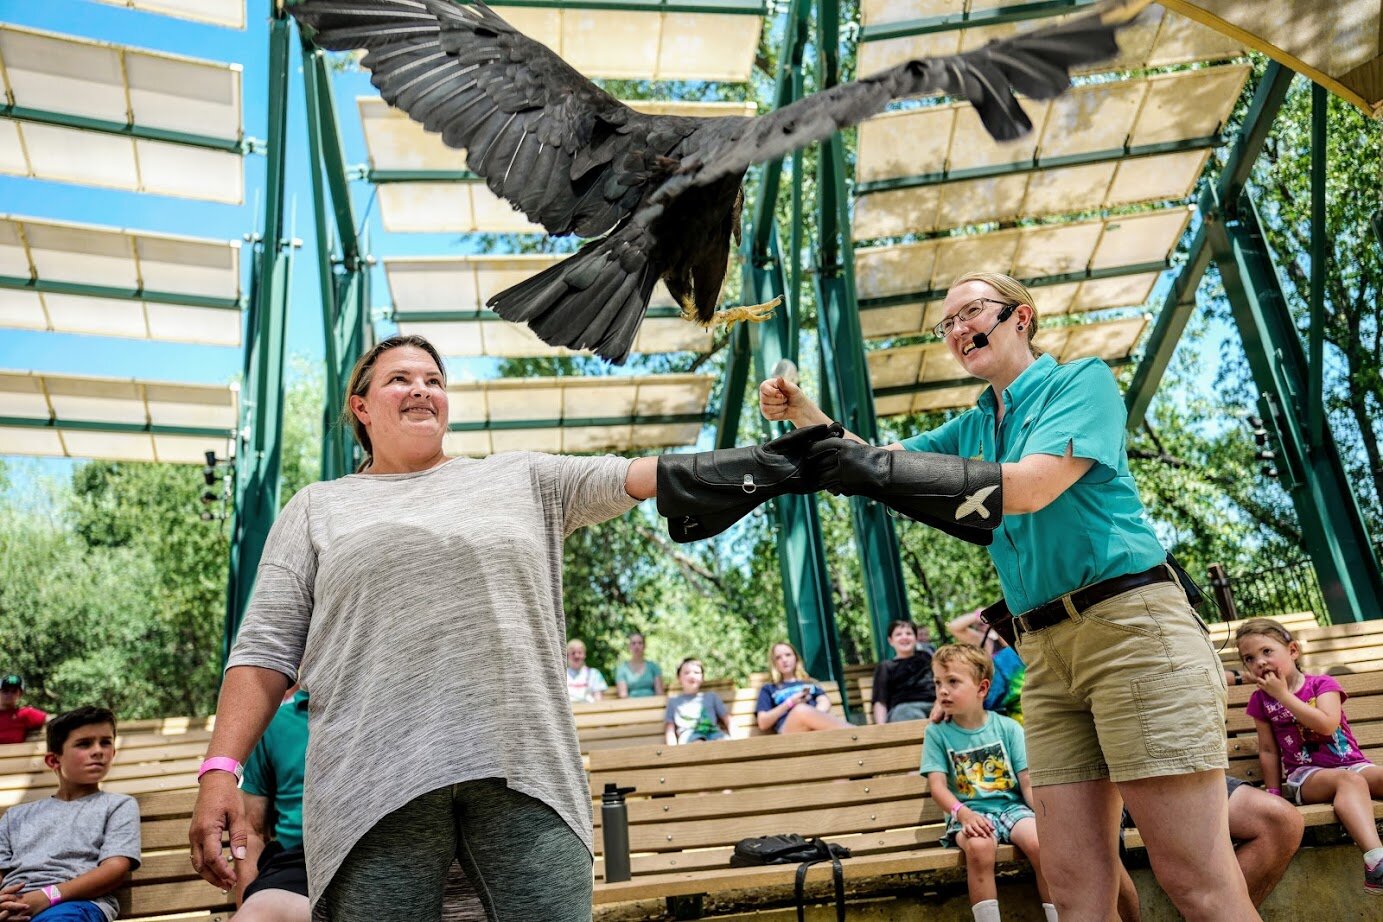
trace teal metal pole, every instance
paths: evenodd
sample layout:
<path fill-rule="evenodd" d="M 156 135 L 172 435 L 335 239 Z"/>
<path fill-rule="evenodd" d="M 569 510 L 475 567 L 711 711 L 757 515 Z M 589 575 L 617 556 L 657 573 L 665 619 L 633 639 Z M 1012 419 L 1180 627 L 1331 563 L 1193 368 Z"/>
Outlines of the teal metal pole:
<path fill-rule="evenodd" d="M 242 399 L 242 425 L 237 441 L 235 502 L 231 526 L 231 555 L 222 661 L 228 656 L 252 592 L 260 557 L 278 510 L 280 490 L 284 352 L 292 245 L 284 238 L 285 180 L 290 47 L 288 22 L 282 11 L 276 9 L 270 20 L 269 35 L 268 145 L 264 224 L 253 271 L 251 312 L 248 318 Z"/>
<path fill-rule="evenodd" d="M 878 441 L 878 433 L 853 277 L 853 249 L 850 238 L 843 144 L 839 132 L 821 144 L 818 168 L 819 209 L 816 284 L 819 323 L 818 330 L 824 369 L 836 414 L 849 430 L 871 443 Z M 863 497 L 852 497 L 850 505 L 872 629 L 874 659 L 888 658 L 887 627 L 892 620 L 910 618 L 898 543 L 892 520 L 881 505 Z M 838 83 L 839 16 L 837 0 L 819 0 L 817 17 L 819 82 L 822 90 Z"/>
<path fill-rule="evenodd" d="M 726 383 L 717 420 L 715 443 L 716 450 L 735 446 L 741 418 L 745 391 L 751 359 L 748 324 L 738 324 L 730 331 L 728 346 L 730 351 L 725 373 Z"/>
<path fill-rule="evenodd" d="M 789 638 L 801 653 L 804 666 L 811 675 L 840 682 L 844 679 L 829 578 L 815 495 L 779 497 L 772 502 L 777 526 L 778 555 L 786 609 Z M 797 360 L 797 343 L 788 337 L 789 321 L 781 309 L 768 321 L 755 325 L 752 336 L 757 340 L 753 353 L 756 375 L 762 380 L 781 359 Z M 775 229 L 770 228 L 767 258 L 756 263 L 746 253 L 744 290 L 761 302 L 784 294 L 784 278 Z M 782 435 L 789 428 L 786 424 L 763 422 L 768 437 Z"/>
<path fill-rule="evenodd" d="M 1233 207 L 1206 215 L 1209 239 L 1267 417 L 1277 431 L 1281 465 L 1300 523 L 1307 552 L 1313 561 L 1332 622 L 1345 623 L 1379 617 L 1383 609 L 1383 582 L 1370 537 L 1329 427 L 1324 427 L 1322 446 L 1314 451 L 1307 440 L 1303 402 L 1310 369 L 1279 283 L 1279 279 L 1250 194 L 1246 190 Z"/>
<path fill-rule="evenodd" d="M 1309 302 L 1310 309 L 1308 375 L 1308 385 L 1306 405 L 1306 433 L 1308 445 L 1316 451 L 1325 445 L 1325 414 L 1323 405 L 1325 300 L 1327 226 L 1325 196 L 1327 157 L 1327 92 L 1321 85 L 1312 83 L 1311 167 L 1311 229 L 1310 258 L 1311 268 Z"/>

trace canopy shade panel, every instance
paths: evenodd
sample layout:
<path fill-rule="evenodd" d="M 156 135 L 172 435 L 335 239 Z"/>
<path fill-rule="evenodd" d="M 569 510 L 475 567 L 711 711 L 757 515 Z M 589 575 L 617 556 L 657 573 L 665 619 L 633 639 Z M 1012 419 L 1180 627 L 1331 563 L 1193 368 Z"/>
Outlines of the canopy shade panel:
<path fill-rule="evenodd" d="M 1383 105 L 1383 0 L 1280 0 L 1271 4 L 1248 0 L 1160 0 L 1166 7 L 1270 56 L 1290 68 L 1309 77 L 1369 113 L 1377 115 Z"/>
<path fill-rule="evenodd" d="M 243 199 L 241 70 L 239 66 L 175 56 L 10 26 L 0 26 L 0 78 L 10 98 L 0 110 L 0 172 L 40 179 L 237 204 Z"/>
<path fill-rule="evenodd" d="M 740 82 L 749 80 L 767 7 L 761 0 L 719 0 L 675 5 L 676 11 L 659 10 L 657 2 L 603 3 L 585 7 L 577 3 L 530 3 L 520 6 L 495 5 L 495 11 L 518 30 L 551 48 L 575 69 L 590 77 L 648 80 L 686 80 Z"/>
<path fill-rule="evenodd" d="M 861 4 L 862 32 L 859 48 L 859 74 L 866 75 L 914 58 L 956 54 L 1023 32 L 1065 21 L 1070 17 L 1071 3 L 997 2 L 991 0 L 866 0 Z M 1083 72 L 1144 69 L 1226 59 L 1244 54 L 1245 42 L 1155 5 L 1145 10 L 1136 22 L 1119 33 L 1120 55 Z M 1179 8 L 1175 0 L 1164 5 Z M 1006 20 L 1004 16 L 1028 16 Z"/>
<path fill-rule="evenodd" d="M 1023 226 L 984 233 L 951 235 L 906 244 L 860 248 L 855 251 L 856 287 L 862 310 L 926 303 L 943 297 L 948 284 L 963 273 L 979 269 L 1001 272 L 1019 279 L 1038 279 L 1060 276 L 1062 282 L 1109 274 L 1126 275 L 1163 269 L 1191 217 L 1191 206 L 1159 209 L 1136 214 L 1075 222 Z"/>
<path fill-rule="evenodd" d="M 423 127 L 375 96 L 357 98 L 370 165 L 370 178 L 381 184 L 378 189 L 381 218 L 386 229 L 397 232 L 450 232 L 543 233 L 543 229 L 489 190 L 485 183 L 465 170 L 465 152 L 444 146 L 440 134 L 426 132 Z M 712 103 L 657 101 L 630 101 L 629 106 L 648 113 L 706 117 L 731 115 L 750 116 L 756 111 L 753 103 Z"/>
<path fill-rule="evenodd" d="M 232 346 L 239 346 L 242 336 L 240 241 L 222 241 L 0 215 L 0 326 L 47 331 Z"/>
<path fill-rule="evenodd" d="M 985 385 L 968 376 L 943 342 L 872 351 L 867 356 L 877 415 L 882 416 L 935 411 L 972 405 Z M 1063 363 L 1093 356 L 1115 365 L 1127 362 L 1147 326 L 1148 316 L 1086 324 L 1078 324 L 1039 330 L 1035 342 L 1040 349 Z"/>
<path fill-rule="evenodd" d="M 106 4 L 236 29 L 243 29 L 245 25 L 245 0 L 96 0 Z"/>
<path fill-rule="evenodd" d="M 953 104 L 887 113 L 861 124 L 857 160 L 857 199 L 852 232 L 857 240 L 930 232 L 974 224 L 1104 209 L 1131 204 L 1179 199 L 1190 194 L 1250 73 L 1248 64 L 1238 64 L 1079 87 L 1052 102 L 1028 105 L 1036 130 L 1016 143 L 999 145 L 987 140 L 970 104 Z"/>
<path fill-rule="evenodd" d="M 573 351 L 544 344 L 526 325 L 505 322 L 484 306 L 489 297 L 561 261 L 562 255 L 515 255 L 442 257 L 383 260 L 396 319 L 402 331 L 426 336 L 447 356 L 480 356 L 519 357 L 569 355 Z M 709 352 L 714 337 L 710 331 L 680 318 L 681 311 L 661 281 L 655 287 L 648 314 L 637 335 L 633 351 L 643 353 L 680 351 Z"/>
<path fill-rule="evenodd" d="M 715 378 L 710 375 L 652 375 L 642 376 L 524 378 L 448 384 L 451 426 L 443 447 L 458 454 L 481 455 L 510 450 L 534 450 L 560 452 L 631 451 L 695 443 L 707 416 L 707 403 Z"/>
<path fill-rule="evenodd" d="M 237 421 L 236 393 L 231 387 L 135 380 L 43 374 L 28 372 L 0 372 L 0 454 L 202 464 L 208 450 L 224 456 Z"/>

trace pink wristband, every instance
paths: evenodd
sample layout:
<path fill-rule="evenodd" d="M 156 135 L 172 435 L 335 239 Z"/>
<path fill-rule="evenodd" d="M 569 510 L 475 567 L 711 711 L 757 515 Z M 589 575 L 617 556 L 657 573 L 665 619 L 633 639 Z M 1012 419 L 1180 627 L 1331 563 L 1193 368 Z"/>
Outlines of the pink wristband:
<path fill-rule="evenodd" d="M 1275 787 L 1271 788 L 1267 788 L 1267 792 L 1275 796 L 1282 796 L 1280 788 Z"/>
<path fill-rule="evenodd" d="M 55 906 L 62 902 L 63 897 L 56 886 L 50 885 L 42 888 L 43 893 L 49 902 L 49 907 Z"/>
<path fill-rule="evenodd" d="M 958 813 L 964 806 L 963 802 L 957 801 L 953 806 L 950 811 L 951 816 L 958 817 Z"/>
<path fill-rule="evenodd" d="M 213 771 L 222 771 L 230 773 L 235 777 L 238 788 L 243 782 L 243 766 L 237 761 L 228 757 L 210 757 L 202 762 L 197 776 L 198 783 L 206 773 Z"/>

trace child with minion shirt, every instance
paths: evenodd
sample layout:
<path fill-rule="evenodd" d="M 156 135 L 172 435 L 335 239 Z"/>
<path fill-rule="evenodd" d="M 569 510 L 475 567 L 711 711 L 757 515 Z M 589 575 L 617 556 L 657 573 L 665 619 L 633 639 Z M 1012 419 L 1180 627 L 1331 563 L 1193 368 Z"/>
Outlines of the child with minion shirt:
<path fill-rule="evenodd" d="M 938 701 L 948 720 L 927 726 L 920 771 L 928 779 L 931 796 L 949 816 L 942 845 L 959 847 L 965 853 L 969 893 L 975 922 L 1000 922 L 995 875 L 995 857 L 998 844 L 1011 843 L 1030 859 L 1048 922 L 1058 919 L 1042 876 L 1022 725 L 1006 716 L 986 710 L 984 704 L 993 676 L 993 662 L 981 649 L 969 644 L 948 644 L 935 651 L 932 662 Z"/>

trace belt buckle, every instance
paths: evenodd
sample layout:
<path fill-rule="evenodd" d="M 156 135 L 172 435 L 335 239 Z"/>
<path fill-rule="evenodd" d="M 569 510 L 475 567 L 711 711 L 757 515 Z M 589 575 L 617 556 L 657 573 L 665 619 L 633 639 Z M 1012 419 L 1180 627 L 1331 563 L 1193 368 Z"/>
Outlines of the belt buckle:
<path fill-rule="evenodd" d="M 1020 634 L 1026 634 L 1035 633 L 1035 629 L 1030 626 L 1026 613 L 1013 617 L 1018 626 Z"/>

